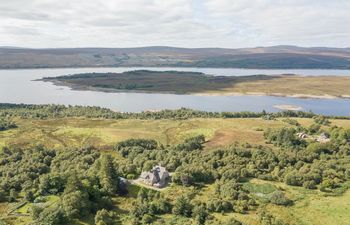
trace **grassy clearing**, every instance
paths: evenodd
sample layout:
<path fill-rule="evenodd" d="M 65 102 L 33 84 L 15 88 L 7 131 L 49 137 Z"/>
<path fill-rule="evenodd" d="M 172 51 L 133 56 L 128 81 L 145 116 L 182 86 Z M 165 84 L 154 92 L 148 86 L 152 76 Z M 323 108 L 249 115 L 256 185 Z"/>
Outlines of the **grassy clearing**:
<path fill-rule="evenodd" d="M 117 120 L 88 119 L 78 118 L 70 118 L 65 119 L 32 120 L 28 119 L 24 120 L 17 120 L 18 128 L 0 132 L 0 146 L 10 145 L 21 146 L 28 146 L 41 144 L 53 148 L 72 147 L 70 148 L 92 145 L 102 149 L 108 150 L 117 142 L 130 138 L 151 138 L 156 140 L 165 145 L 171 145 L 180 143 L 185 139 L 203 133 L 208 141 L 206 145 L 210 148 L 232 144 L 233 142 L 264 144 L 263 134 L 262 130 L 268 127 L 276 127 L 286 125 L 280 121 L 268 121 L 260 119 L 191 119 L 182 121 L 174 120 L 139 120 L 135 119 Z"/>
<path fill-rule="evenodd" d="M 21 203 L 15 202 L 17 203 L 13 203 L 9 204 L 13 207 L 9 207 L 5 209 L 7 210 L 3 212 L 2 211 L 0 215 L 7 215 L 3 217 L 5 218 L 4 219 L 8 224 L 13 225 L 26 225 L 31 223 L 32 221 L 30 214 L 31 214 L 31 209 L 34 204 L 35 203 L 26 203 L 22 205 L 22 206 L 15 210 L 10 209 Z M 58 196 L 51 195 L 45 197 L 45 203 L 47 207 L 49 207 L 56 203 L 61 198 Z M 82 223 L 76 223 L 79 224 L 84 224 Z M 90 224 L 92 223 L 87 223 Z"/>
<path fill-rule="evenodd" d="M 322 194 L 308 195 L 303 201 L 297 202 L 297 204 L 290 209 L 292 210 L 288 213 L 295 217 L 296 223 L 301 224 L 322 224 L 326 225 L 341 224 L 350 224 L 350 190 L 343 195 L 335 197 L 327 196 L 322 196 Z M 285 211 L 285 209 L 279 211 Z"/>
<path fill-rule="evenodd" d="M 266 181 L 254 179 L 250 183 L 257 185 L 267 184 L 272 185 L 282 190 L 284 190 L 288 197 L 294 200 L 294 205 L 287 207 L 280 206 L 269 204 L 266 206 L 267 211 L 279 218 L 289 222 L 294 225 L 312 225 L 320 224 L 329 225 L 340 224 L 345 225 L 350 224 L 350 214 L 348 213 L 350 209 L 350 190 L 340 196 L 326 196 L 326 194 L 316 190 L 308 190 L 301 187 L 295 187 L 289 186 L 283 183 Z"/>
<path fill-rule="evenodd" d="M 249 182 L 250 183 L 245 183 L 243 186 L 245 190 L 247 190 L 252 193 L 257 194 L 261 194 L 266 195 L 271 193 L 277 190 L 279 190 L 273 185 L 268 183 L 262 184 L 256 184 Z"/>

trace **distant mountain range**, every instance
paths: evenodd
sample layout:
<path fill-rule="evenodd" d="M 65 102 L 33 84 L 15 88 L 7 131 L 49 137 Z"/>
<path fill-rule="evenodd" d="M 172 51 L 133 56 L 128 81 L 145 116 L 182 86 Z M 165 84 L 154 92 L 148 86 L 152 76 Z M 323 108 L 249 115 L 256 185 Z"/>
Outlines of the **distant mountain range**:
<path fill-rule="evenodd" d="M 160 67 L 164 66 L 181 67 L 206 67 L 229 68 L 283 69 L 289 68 L 298 69 L 307 68 L 310 69 L 350 69 L 350 48 L 334 48 L 318 47 L 306 48 L 294 46 L 277 46 L 233 49 L 219 48 L 181 48 L 157 46 L 132 48 L 59 48 L 37 49 L 11 47 L 5 46 L 0 48 L 0 69 L 27 68 L 45 68 L 68 67 L 116 67 L 141 66 Z"/>

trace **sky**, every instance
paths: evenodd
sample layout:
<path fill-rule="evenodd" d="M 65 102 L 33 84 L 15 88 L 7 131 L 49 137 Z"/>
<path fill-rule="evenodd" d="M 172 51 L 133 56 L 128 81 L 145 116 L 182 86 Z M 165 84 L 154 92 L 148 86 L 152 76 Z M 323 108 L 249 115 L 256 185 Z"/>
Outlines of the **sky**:
<path fill-rule="evenodd" d="M 13 46 L 39 48 L 79 47 L 130 47 L 149 46 L 202 47 L 215 47 L 236 48 L 261 46 L 284 45 L 342 47 L 350 47 L 350 0 L 0 0 L 0 46 Z"/>

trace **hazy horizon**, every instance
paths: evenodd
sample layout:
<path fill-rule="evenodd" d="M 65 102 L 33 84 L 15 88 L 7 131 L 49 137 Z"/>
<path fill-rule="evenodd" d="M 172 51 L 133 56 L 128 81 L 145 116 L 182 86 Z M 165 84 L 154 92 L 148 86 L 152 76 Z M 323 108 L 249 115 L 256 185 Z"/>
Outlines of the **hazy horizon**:
<path fill-rule="evenodd" d="M 238 48 L 222 47 L 209 47 L 205 46 L 201 47 L 194 47 L 172 46 L 130 46 L 120 47 L 116 46 L 112 47 L 91 46 L 71 47 L 67 47 L 61 46 L 63 47 L 28 47 L 18 46 L 0 45 L 0 48 L 19 49 L 71 49 L 80 49 L 78 48 L 85 49 L 123 49 L 144 48 L 169 48 L 190 49 L 244 49 L 265 48 L 281 47 L 310 48 L 326 48 L 333 49 L 331 48 L 342 49 L 349 49 L 350 47 L 343 47 L 321 46 L 313 46 L 307 47 L 309 46 L 288 45 L 284 45 L 280 44 L 282 45 L 259 46 L 237 47 Z"/>

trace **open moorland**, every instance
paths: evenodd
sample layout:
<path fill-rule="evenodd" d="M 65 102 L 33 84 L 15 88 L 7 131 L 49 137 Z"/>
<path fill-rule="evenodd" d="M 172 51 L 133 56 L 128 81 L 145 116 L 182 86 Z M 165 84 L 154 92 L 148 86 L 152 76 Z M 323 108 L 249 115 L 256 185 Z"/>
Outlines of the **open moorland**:
<path fill-rule="evenodd" d="M 347 98 L 350 97 L 350 77 L 336 76 L 311 76 L 289 75 L 281 75 L 269 76 L 263 75 L 241 76 L 218 76 L 206 75 L 201 73 L 191 72 L 165 71 L 162 72 L 143 70 L 120 73 L 92 73 L 69 75 L 43 78 L 42 80 L 52 82 L 58 85 L 70 86 L 74 89 L 85 90 L 94 90 L 108 92 L 117 92 L 121 91 L 140 92 L 165 93 L 186 94 L 232 95 L 238 95 L 242 94 L 249 95 L 263 95 L 282 96 L 305 97 L 328 98 L 343 97 Z"/>
<path fill-rule="evenodd" d="M 101 108 L 19 105 L 1 105 L 0 110 L 1 123 L 3 128 L 0 132 L 0 177 L 0 222 L 11 224 L 198 224 L 269 224 L 314 225 L 322 223 L 326 225 L 349 224 L 350 196 L 349 188 L 350 170 L 350 122 L 349 118 L 337 119 L 300 113 L 270 114 L 263 113 L 221 114 L 198 112 L 188 110 L 170 111 L 139 114 L 115 114 Z M 133 183 L 140 173 L 160 163 L 168 169 L 172 177 L 171 181 L 165 188 L 158 190 Z M 131 183 L 122 183 L 120 176 L 126 179 Z M 240 115 L 247 118 L 226 118 Z"/>

